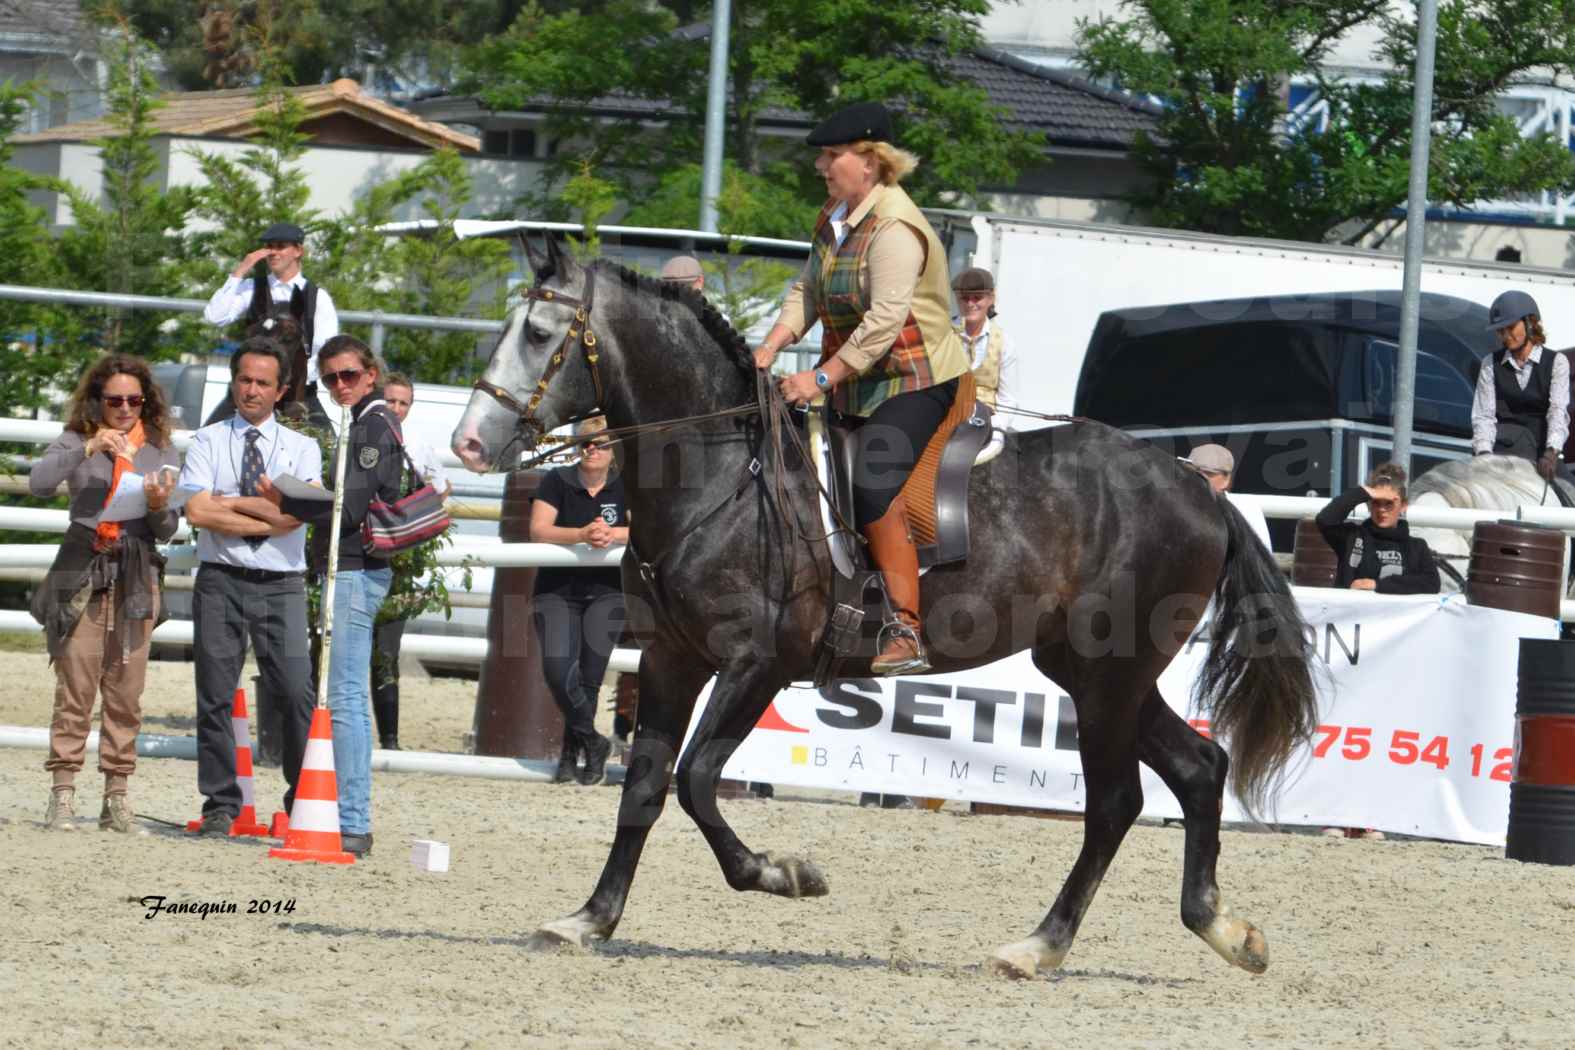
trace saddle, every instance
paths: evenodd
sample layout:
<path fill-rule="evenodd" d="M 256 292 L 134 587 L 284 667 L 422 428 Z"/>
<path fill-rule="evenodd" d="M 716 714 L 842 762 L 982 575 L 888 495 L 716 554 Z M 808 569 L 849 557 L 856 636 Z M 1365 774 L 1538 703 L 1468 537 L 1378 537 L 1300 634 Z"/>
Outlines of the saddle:
<path fill-rule="evenodd" d="M 836 524 L 853 521 L 854 431 L 821 404 L 809 413 L 808 432 L 811 455 L 830 503 L 822 495 L 821 512 L 834 569 L 830 618 L 817 661 L 815 683 L 819 687 L 837 677 L 836 668 L 850 656 L 874 656 L 875 637 L 864 638 L 863 625 L 870 607 L 869 591 L 876 590 L 882 623 L 894 619 L 879 570 L 868 559 L 858 538 Z M 972 377 L 965 374 L 954 405 L 926 447 L 902 489 L 921 570 L 965 560 L 969 549 L 968 491 L 970 470 L 998 455 L 1005 437 L 991 427 L 993 412 L 987 404 L 975 400 Z"/>

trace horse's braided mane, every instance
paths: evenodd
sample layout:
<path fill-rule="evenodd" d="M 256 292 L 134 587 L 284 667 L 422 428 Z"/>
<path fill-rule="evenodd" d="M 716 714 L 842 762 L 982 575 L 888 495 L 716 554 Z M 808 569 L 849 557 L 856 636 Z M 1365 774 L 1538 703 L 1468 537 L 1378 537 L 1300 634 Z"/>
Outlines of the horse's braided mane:
<path fill-rule="evenodd" d="M 681 303 L 689 308 L 703 328 L 728 355 L 731 361 L 753 379 L 755 371 L 753 356 L 744 337 L 730 323 L 704 296 L 687 285 L 664 281 L 641 274 L 619 263 L 604 259 L 593 264 L 599 269 L 607 269 L 626 284 L 662 299 Z"/>

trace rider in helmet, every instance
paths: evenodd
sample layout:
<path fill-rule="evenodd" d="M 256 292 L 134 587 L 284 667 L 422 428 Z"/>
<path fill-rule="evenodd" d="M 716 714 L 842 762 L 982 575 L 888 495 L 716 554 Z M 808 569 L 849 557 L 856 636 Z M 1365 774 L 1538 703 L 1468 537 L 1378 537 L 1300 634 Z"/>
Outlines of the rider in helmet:
<path fill-rule="evenodd" d="M 1497 297 L 1490 308 L 1489 330 L 1497 332 L 1503 350 L 1480 362 L 1472 413 L 1473 454 L 1499 453 L 1522 456 L 1533 461 L 1542 477 L 1550 481 L 1557 469 L 1560 452 L 1567 438 L 1570 379 L 1568 362 L 1564 355 L 1547 349 L 1538 306 L 1529 293 L 1508 290 Z"/>

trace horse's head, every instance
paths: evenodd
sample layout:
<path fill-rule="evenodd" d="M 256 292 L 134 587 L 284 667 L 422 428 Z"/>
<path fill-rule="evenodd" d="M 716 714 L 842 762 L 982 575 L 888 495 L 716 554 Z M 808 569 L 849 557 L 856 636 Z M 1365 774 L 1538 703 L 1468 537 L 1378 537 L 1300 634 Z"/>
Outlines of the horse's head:
<path fill-rule="evenodd" d="M 549 238 L 545 253 L 538 252 L 528 239 L 522 238 L 536 280 L 523 302 L 511 312 L 504 331 L 452 437 L 452 449 L 470 471 L 483 472 L 509 465 L 501 461 L 507 451 L 531 447 L 544 433 L 593 411 L 601 397 L 593 298 L 595 289 L 589 270 L 578 265 Z"/>

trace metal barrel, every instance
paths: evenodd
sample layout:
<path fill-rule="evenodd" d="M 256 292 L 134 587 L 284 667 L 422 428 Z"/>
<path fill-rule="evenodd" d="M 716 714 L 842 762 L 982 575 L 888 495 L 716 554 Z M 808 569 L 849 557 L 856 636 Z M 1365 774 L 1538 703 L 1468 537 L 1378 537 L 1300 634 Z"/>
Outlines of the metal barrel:
<path fill-rule="evenodd" d="M 1519 655 L 1513 778 L 1511 782 L 1506 857 L 1516 860 L 1557 865 L 1575 865 L 1575 641 L 1521 639 Z"/>
<path fill-rule="evenodd" d="M 1334 587 L 1337 571 L 1338 555 L 1327 542 L 1313 520 L 1305 519 L 1298 522 L 1294 540 L 1293 555 L 1292 581 L 1296 586 L 1315 587 Z"/>
<path fill-rule="evenodd" d="M 1470 604 L 1553 618 L 1559 618 L 1566 539 L 1558 530 L 1512 522 L 1479 522 L 1474 528 L 1467 583 L 1467 599 Z"/>
<path fill-rule="evenodd" d="M 487 625 L 488 650 L 482 665 L 473 722 L 475 754 L 536 759 L 556 759 L 561 748 L 564 722 L 544 678 L 539 644 L 532 624 L 533 596 L 538 569 L 531 567 L 495 568 Z M 531 505 L 545 470 L 517 471 L 507 476 L 498 533 L 504 542 L 528 542 Z"/>

